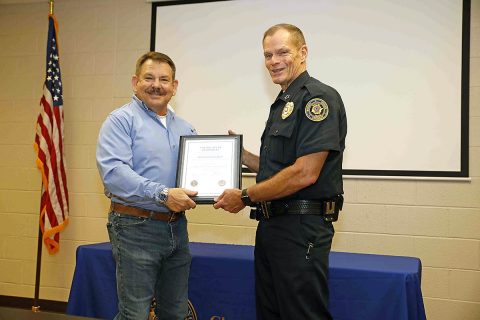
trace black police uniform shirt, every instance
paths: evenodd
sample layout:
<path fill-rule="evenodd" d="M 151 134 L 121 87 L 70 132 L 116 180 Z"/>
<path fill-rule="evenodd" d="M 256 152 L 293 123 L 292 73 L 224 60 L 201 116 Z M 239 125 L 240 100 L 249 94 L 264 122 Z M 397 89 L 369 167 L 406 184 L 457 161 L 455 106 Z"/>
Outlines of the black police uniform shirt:
<path fill-rule="evenodd" d="M 261 140 L 260 165 L 256 181 L 260 182 L 271 177 L 283 169 L 293 164 L 297 158 L 310 154 L 322 151 L 330 151 L 322 169 L 319 177 L 315 183 L 283 199 L 321 200 L 327 199 L 339 194 L 343 194 L 342 166 L 343 152 L 345 148 L 345 139 L 347 131 L 347 123 L 345 109 L 341 97 L 335 89 L 313 78 L 305 71 L 292 82 L 285 92 L 281 92 L 271 107 L 268 119 Z"/>

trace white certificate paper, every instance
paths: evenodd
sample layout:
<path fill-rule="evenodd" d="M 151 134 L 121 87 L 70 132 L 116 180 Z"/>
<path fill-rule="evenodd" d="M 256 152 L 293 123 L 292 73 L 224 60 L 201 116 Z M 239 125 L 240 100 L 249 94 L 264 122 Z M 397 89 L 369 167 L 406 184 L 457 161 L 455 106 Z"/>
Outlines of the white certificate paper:
<path fill-rule="evenodd" d="M 214 203 L 213 199 L 218 196 L 226 189 L 241 187 L 241 136 L 237 135 L 213 136 L 181 136 L 180 147 L 179 162 L 177 172 L 177 187 L 193 190 L 199 192 L 194 200 L 198 203 Z"/>

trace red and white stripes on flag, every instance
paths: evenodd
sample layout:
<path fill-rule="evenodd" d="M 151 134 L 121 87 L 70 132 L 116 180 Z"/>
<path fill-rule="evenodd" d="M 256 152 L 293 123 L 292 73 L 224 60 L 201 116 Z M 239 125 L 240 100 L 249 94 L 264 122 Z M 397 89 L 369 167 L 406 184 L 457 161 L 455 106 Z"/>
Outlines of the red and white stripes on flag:
<path fill-rule="evenodd" d="M 69 207 L 67 183 L 65 167 L 63 137 L 64 129 L 62 85 L 59 61 L 57 36 L 58 26 L 55 16 L 51 14 L 49 18 L 46 64 L 46 75 L 43 90 L 43 95 L 40 102 L 41 110 L 36 122 L 36 133 L 34 146 L 37 154 L 37 165 L 42 175 L 42 182 L 40 216 L 40 224 L 43 240 L 50 254 L 54 254 L 59 250 L 60 233 L 69 222 Z"/>

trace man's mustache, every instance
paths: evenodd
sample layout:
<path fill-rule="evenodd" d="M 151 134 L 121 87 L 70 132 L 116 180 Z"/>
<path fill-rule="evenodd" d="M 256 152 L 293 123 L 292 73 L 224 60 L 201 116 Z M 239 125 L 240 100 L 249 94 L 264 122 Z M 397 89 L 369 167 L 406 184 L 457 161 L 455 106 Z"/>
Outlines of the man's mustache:
<path fill-rule="evenodd" d="M 166 91 L 160 88 L 149 88 L 145 91 L 149 94 L 162 95 L 163 95 L 167 92 Z"/>

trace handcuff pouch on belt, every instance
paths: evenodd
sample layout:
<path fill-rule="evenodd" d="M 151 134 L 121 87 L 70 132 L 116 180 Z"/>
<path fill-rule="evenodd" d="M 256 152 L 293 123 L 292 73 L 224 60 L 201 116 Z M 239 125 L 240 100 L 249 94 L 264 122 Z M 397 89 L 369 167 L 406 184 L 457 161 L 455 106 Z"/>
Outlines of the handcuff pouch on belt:
<path fill-rule="evenodd" d="M 324 200 L 277 200 L 269 202 L 261 202 L 257 203 L 256 207 L 252 207 L 250 214 L 250 218 L 258 221 L 263 220 L 267 220 L 273 217 L 288 214 L 318 214 L 322 215 L 324 220 L 328 222 L 333 222 L 338 220 L 339 213 L 342 209 L 344 200 L 343 195 L 340 194 L 330 199 Z"/>

